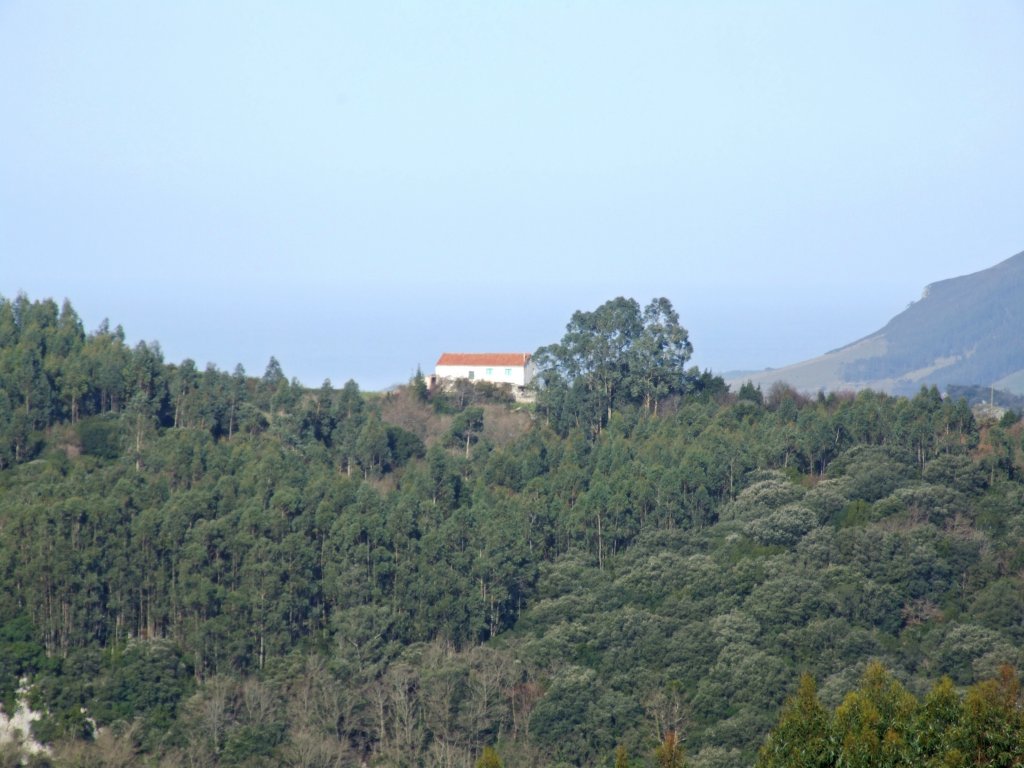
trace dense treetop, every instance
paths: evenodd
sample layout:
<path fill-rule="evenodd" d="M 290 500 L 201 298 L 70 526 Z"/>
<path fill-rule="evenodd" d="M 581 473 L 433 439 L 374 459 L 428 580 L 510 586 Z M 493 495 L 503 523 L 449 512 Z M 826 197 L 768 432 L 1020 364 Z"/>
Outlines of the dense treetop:
<path fill-rule="evenodd" d="M 728 393 L 717 376 L 686 369 L 690 343 L 669 302 L 618 299 L 574 316 L 562 341 L 540 351 L 546 384 L 534 411 L 514 405 L 495 387 L 465 385 L 432 394 L 418 381 L 395 393 L 367 395 L 353 382 L 306 389 L 272 359 L 261 377 L 164 361 L 158 343 L 127 344 L 120 328 L 85 332 L 71 305 L 18 297 L 0 302 L 0 699 L 11 713 L 23 677 L 31 703 L 45 715 L 32 728 L 60 764 L 572 766 L 747 765 L 785 753 L 786 734 L 802 727 L 833 745 L 856 712 L 844 704 L 881 662 L 902 688 L 910 723 L 937 696 L 968 708 L 977 685 L 1009 685 L 1024 642 L 1024 491 L 1017 414 L 993 423 L 978 423 L 965 403 L 926 389 L 909 400 L 866 391 L 806 398 L 784 386 Z M 808 725 L 795 722 L 793 707 L 811 714 Z M 820 682 L 811 696 L 800 675 Z"/>
<path fill-rule="evenodd" d="M 1019 680 L 1013 669 L 1004 665 L 996 677 L 973 684 L 965 694 L 960 694 L 949 677 L 942 677 L 920 701 L 878 662 L 869 663 L 859 684 L 830 714 L 817 697 L 814 681 L 807 675 L 802 676 L 797 692 L 784 704 L 780 720 L 759 752 L 756 768 L 864 767 L 887 766 L 913 768 L 923 767 L 1018 766 L 1024 763 L 1024 717 Z"/>
<path fill-rule="evenodd" d="M 540 348 L 534 358 L 542 384 L 540 403 L 547 420 L 563 431 L 571 426 L 587 428 L 597 434 L 611 417 L 615 408 L 630 404 L 640 405 L 647 413 L 657 412 L 658 403 L 669 396 L 686 392 L 688 376 L 685 366 L 692 353 L 692 346 L 675 310 L 667 298 L 653 299 L 642 311 L 636 300 L 619 297 L 603 304 L 592 312 L 578 311 L 573 314 L 561 342 Z M 689 373 L 696 379 L 699 373 L 695 370 Z"/>

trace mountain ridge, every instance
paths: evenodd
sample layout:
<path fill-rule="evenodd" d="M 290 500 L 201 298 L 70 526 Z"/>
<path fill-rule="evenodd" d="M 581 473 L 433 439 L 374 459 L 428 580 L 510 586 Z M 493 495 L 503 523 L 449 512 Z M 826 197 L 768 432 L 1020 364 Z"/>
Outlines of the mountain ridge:
<path fill-rule="evenodd" d="M 1020 394 L 1024 392 L 1024 251 L 986 269 L 929 283 L 920 297 L 877 331 L 815 358 L 765 371 L 740 373 L 726 376 L 731 386 L 749 381 L 762 387 L 783 381 L 803 391 L 876 389 L 894 394 L 911 394 L 922 386 L 978 385 L 993 386 Z"/>

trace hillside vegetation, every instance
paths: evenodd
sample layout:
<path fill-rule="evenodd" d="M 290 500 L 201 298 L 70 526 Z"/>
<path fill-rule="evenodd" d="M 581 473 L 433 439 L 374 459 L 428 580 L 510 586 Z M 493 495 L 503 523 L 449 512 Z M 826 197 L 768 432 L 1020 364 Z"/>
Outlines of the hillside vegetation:
<path fill-rule="evenodd" d="M 840 706 L 879 661 L 910 696 L 924 700 L 945 675 L 953 695 L 1020 663 L 1024 633 L 1024 484 L 1020 458 L 1022 425 L 1012 411 L 999 423 L 978 424 L 964 401 L 943 400 L 933 387 L 907 400 L 873 392 L 806 399 L 785 386 L 728 393 L 720 378 L 685 367 L 691 347 L 669 303 L 619 299 L 573 316 L 564 339 L 538 354 L 547 383 L 533 414 L 517 410 L 491 387 L 430 394 L 418 378 L 400 392 L 368 397 L 353 383 L 309 389 L 287 379 L 273 358 L 261 377 L 164 361 L 157 343 L 127 346 L 120 328 L 85 333 L 71 306 L 21 297 L 0 303 L 0 697 L 9 714 L 21 679 L 40 718 L 32 732 L 53 751 L 34 760 L 62 765 L 271 766 L 557 766 L 752 765 L 770 728 L 779 721 L 778 754 L 785 754 L 787 697 L 798 692 L 822 710 Z M 800 674 L 819 683 L 809 699 Z"/>

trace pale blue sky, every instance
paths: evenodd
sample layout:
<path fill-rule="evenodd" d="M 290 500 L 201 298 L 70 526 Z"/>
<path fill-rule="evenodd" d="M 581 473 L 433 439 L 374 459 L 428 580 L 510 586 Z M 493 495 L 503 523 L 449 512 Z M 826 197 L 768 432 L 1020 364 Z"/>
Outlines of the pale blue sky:
<path fill-rule="evenodd" d="M 436 2 L 62 2 L 0 0 L 0 295 L 70 298 L 91 331 L 106 317 L 125 326 L 130 341 L 159 339 L 169 362 L 187 357 L 260 375 L 271 354 L 306 385 L 354 378 L 370 390 L 405 380 L 444 351 L 529 350 L 560 338 L 570 314 L 618 295 L 670 298 L 691 333 L 697 364 L 719 371 L 789 364 L 841 345 L 879 328 L 933 281 L 979 270 L 1024 250 L 1024 2 L 1012 2 Z"/>

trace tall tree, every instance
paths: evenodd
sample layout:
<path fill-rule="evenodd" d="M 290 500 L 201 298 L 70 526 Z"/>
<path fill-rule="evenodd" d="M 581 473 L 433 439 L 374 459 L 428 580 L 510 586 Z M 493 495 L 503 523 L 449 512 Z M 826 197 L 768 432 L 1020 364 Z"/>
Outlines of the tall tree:
<path fill-rule="evenodd" d="M 759 752 L 757 768 L 826 768 L 833 763 L 829 715 L 818 699 L 814 679 L 805 673 L 801 677 L 796 694 L 785 703 L 779 722 Z"/>
<path fill-rule="evenodd" d="M 466 460 L 470 458 L 470 446 L 477 441 L 484 425 L 484 412 L 482 407 L 472 406 L 459 413 L 453 421 L 449 433 L 449 441 L 456 445 L 464 446 Z"/>
<path fill-rule="evenodd" d="M 632 358 L 629 362 L 631 391 L 634 397 L 638 397 L 647 411 L 656 413 L 659 401 L 669 395 L 683 392 L 685 367 L 693 351 L 686 329 L 680 324 L 678 315 L 667 298 L 661 297 L 652 300 L 643 313 L 644 331 L 632 347 Z"/>
<path fill-rule="evenodd" d="M 595 435 L 601 431 L 618 405 L 633 403 L 653 412 L 662 397 L 684 391 L 686 378 L 685 364 L 692 353 L 687 331 L 682 327 L 669 299 L 656 297 L 643 311 L 635 300 L 619 297 L 606 302 L 592 312 L 577 311 L 572 316 L 561 341 L 539 349 L 534 357 L 542 384 L 540 404 L 554 423 L 564 423 L 566 411 L 574 413 L 578 425 L 588 427 Z"/>

